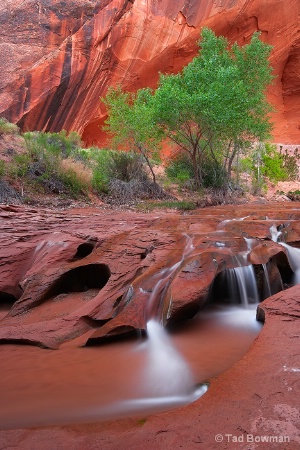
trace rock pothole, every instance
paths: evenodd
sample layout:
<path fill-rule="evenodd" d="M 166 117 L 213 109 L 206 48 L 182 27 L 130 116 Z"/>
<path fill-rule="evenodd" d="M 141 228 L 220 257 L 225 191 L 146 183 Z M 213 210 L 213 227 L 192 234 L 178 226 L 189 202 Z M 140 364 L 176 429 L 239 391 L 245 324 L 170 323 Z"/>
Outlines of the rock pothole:
<path fill-rule="evenodd" d="M 53 284 L 44 296 L 43 300 L 58 296 L 58 295 L 79 292 L 86 292 L 89 290 L 93 290 L 98 293 L 107 283 L 111 275 L 108 265 L 104 264 L 88 264 L 88 265 L 76 267 L 62 274 Z"/>

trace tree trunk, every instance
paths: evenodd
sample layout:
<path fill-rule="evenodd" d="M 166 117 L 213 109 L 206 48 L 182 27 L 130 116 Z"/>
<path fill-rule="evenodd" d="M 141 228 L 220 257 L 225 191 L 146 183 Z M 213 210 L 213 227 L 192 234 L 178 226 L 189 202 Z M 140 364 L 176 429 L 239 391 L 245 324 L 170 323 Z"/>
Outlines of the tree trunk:
<path fill-rule="evenodd" d="M 197 153 L 195 150 L 192 155 L 192 160 L 194 175 L 195 180 L 196 188 L 199 189 L 203 186 L 203 181 L 199 171 L 200 165 L 198 160 L 197 162 Z"/>
<path fill-rule="evenodd" d="M 239 147 L 237 143 L 235 141 L 234 146 L 234 148 L 233 149 L 230 157 L 229 157 L 227 169 L 228 180 L 230 181 L 231 180 L 231 176 L 232 166 L 234 159 L 239 150 Z"/>
<path fill-rule="evenodd" d="M 140 152 L 144 158 L 147 164 L 152 176 L 153 182 L 153 183 L 157 185 L 156 178 L 156 176 L 153 169 L 148 157 L 147 156 L 142 147 L 140 144 L 137 144 L 137 146 Z"/>

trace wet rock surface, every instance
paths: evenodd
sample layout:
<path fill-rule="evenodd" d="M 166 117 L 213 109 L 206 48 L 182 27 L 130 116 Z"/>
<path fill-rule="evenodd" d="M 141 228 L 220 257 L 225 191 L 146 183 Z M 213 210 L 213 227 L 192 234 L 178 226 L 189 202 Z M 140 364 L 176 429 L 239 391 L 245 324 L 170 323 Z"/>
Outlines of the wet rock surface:
<path fill-rule="evenodd" d="M 165 212 L 142 214 L 86 209 L 55 212 L 48 210 L 37 210 L 16 206 L 2 206 L 0 215 L 2 244 L 0 289 L 3 302 L 12 306 L 10 313 L 1 320 L 1 342 L 29 343 L 55 348 L 66 345 L 80 346 L 108 335 L 145 327 L 145 313 L 159 312 L 168 321 L 174 316 L 180 319 L 180 311 L 191 313 L 205 301 L 213 281 L 225 267 L 234 266 L 232 256 L 247 251 L 249 259 L 256 265 L 271 263 L 274 282 L 280 274 L 284 279 L 290 269 L 285 248 L 271 239 L 269 228 L 273 225 L 282 229 L 286 241 L 296 246 L 299 240 L 300 203 L 266 205 L 246 205 L 209 208 L 182 215 Z M 265 323 L 262 331 L 245 356 L 229 370 L 210 381 L 209 391 L 194 403 L 167 413 L 107 422 L 59 427 L 0 431 L 1 448 L 12 446 L 25 450 L 63 448 L 148 449 L 158 448 L 213 449 L 228 448 L 257 449 L 270 445 L 263 441 L 264 436 L 271 437 L 271 448 L 297 449 L 300 445 L 299 378 L 299 341 L 300 291 L 298 285 L 279 292 L 263 301 L 258 308 L 258 318 Z M 172 298 L 172 305 L 165 316 L 163 304 L 154 304 L 151 310 L 144 309 L 160 279 L 165 281 L 155 292 L 168 303 Z"/>
<path fill-rule="evenodd" d="M 263 216 L 257 207 L 215 207 L 184 214 L 163 212 L 147 214 L 96 209 L 68 210 L 56 212 L 49 210 L 26 208 L 22 206 L 2 206 L 0 210 L 2 250 L 0 272 L 0 299 L 7 303 L 10 311 L 3 311 L 0 332 L 0 342 L 22 342 L 52 348 L 58 348 L 66 343 L 76 346 L 96 343 L 102 339 L 125 336 L 145 330 L 147 321 L 153 317 L 158 318 L 166 325 L 191 317 L 207 302 L 211 300 L 211 291 L 217 276 L 230 268 L 254 264 L 257 275 L 261 280 L 259 288 L 261 300 L 267 296 L 262 274 L 262 267 L 268 263 L 273 294 L 289 284 L 292 272 L 285 248 L 271 239 L 270 226 L 282 227 L 284 240 L 297 246 L 299 239 L 299 226 L 300 210 L 293 204 L 279 208 L 265 207 Z"/>

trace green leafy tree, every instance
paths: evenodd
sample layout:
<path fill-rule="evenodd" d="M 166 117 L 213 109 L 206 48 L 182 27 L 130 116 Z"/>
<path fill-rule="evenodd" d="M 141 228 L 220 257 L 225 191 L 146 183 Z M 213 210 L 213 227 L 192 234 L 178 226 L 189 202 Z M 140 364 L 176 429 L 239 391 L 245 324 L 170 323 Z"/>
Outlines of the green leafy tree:
<path fill-rule="evenodd" d="M 197 188 L 203 186 L 205 176 L 204 169 L 208 161 L 215 166 L 219 178 L 223 172 L 224 181 L 230 181 L 233 162 L 243 147 L 243 142 L 251 140 L 263 140 L 267 138 L 271 129 L 268 113 L 272 110 L 265 97 L 265 91 L 272 79 L 272 70 L 269 64 L 268 59 L 271 50 L 270 46 L 260 41 L 258 32 L 254 34 L 249 44 L 241 48 L 236 44 L 230 47 L 228 41 L 223 37 L 217 37 L 211 30 L 204 28 L 201 35 L 199 55 L 189 64 L 185 67 L 181 73 L 174 75 L 161 75 L 159 85 L 153 96 L 156 114 L 156 121 L 170 139 L 175 142 L 182 151 L 186 152 L 193 164 L 195 181 Z"/>
<path fill-rule="evenodd" d="M 135 93 L 123 92 L 121 88 L 117 87 L 116 89 L 110 88 L 105 98 L 102 99 L 106 106 L 108 111 L 108 117 L 105 123 L 104 130 L 108 132 L 112 137 L 112 143 L 114 147 L 128 150 L 138 152 L 142 155 L 151 173 L 154 183 L 156 183 L 156 177 L 153 169 L 151 159 L 157 157 L 162 137 L 162 133 L 159 127 L 153 122 L 153 113 L 151 99 L 151 91 L 148 89 L 142 89 Z"/>
<path fill-rule="evenodd" d="M 226 38 L 216 36 L 211 29 L 204 28 L 201 34 L 199 55 L 179 73 L 174 75 L 161 75 L 157 89 L 153 92 L 149 89 L 143 89 L 135 93 L 123 92 L 121 88 L 110 89 L 104 101 L 108 110 L 108 117 L 105 128 L 113 137 L 114 144 L 138 151 L 143 155 L 155 180 L 155 176 L 149 159 L 159 148 L 160 141 L 166 138 L 176 144 L 178 150 L 184 152 L 189 159 L 193 168 L 194 185 L 197 189 L 209 185 L 226 187 L 230 185 L 233 165 L 241 153 L 246 151 L 247 143 L 253 141 L 263 141 L 268 137 L 271 130 L 269 115 L 271 108 L 266 99 L 265 92 L 272 79 L 272 71 L 268 59 L 272 47 L 259 40 L 259 33 L 254 34 L 249 44 L 241 47 L 235 43 L 231 46 Z"/>

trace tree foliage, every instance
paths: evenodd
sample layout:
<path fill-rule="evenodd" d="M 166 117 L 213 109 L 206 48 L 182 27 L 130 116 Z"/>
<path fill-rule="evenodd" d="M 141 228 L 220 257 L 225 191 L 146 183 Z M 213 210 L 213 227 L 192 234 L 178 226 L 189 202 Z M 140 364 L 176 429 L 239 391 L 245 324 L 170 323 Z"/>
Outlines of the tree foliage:
<path fill-rule="evenodd" d="M 152 92 L 148 89 L 139 90 L 136 94 L 126 93 L 119 88 L 109 90 L 105 101 L 109 114 L 105 129 L 112 134 L 115 143 L 130 144 L 147 158 L 153 150 L 158 150 L 160 140 L 167 138 L 175 143 L 178 150 L 185 153 L 191 162 L 193 169 L 195 187 L 200 188 L 207 184 L 229 186 L 233 164 L 237 157 L 246 147 L 245 143 L 251 141 L 261 141 L 268 138 L 271 128 L 269 115 L 271 108 L 266 99 L 265 92 L 272 79 L 272 71 L 268 59 L 272 47 L 259 40 L 259 33 L 254 34 L 249 44 L 241 47 L 235 43 L 231 46 L 226 38 L 216 36 L 211 29 L 203 28 L 199 45 L 199 53 L 180 73 L 173 75 L 161 75 L 157 89 Z"/>
<path fill-rule="evenodd" d="M 152 95 L 150 89 L 142 89 L 135 93 L 123 92 L 120 86 L 115 89 L 110 87 L 105 98 L 102 99 L 106 106 L 108 111 L 108 117 L 105 123 L 104 130 L 108 132 L 112 137 L 112 142 L 114 147 L 139 152 L 145 160 L 153 177 L 153 181 L 156 182 L 155 176 L 150 159 L 156 156 L 159 148 L 162 137 L 162 133 L 153 120 L 153 114 L 152 105 L 150 101 Z"/>
<path fill-rule="evenodd" d="M 162 127 L 169 138 L 178 144 L 180 148 L 188 154 L 193 164 L 196 183 L 200 188 L 204 183 L 205 175 L 204 170 L 206 166 L 215 167 L 218 177 L 222 176 L 230 180 L 232 164 L 237 155 L 240 151 L 245 141 L 254 140 L 263 140 L 267 138 L 271 129 L 271 125 L 268 114 L 271 108 L 266 99 L 265 94 L 266 87 L 272 80 L 271 68 L 267 59 L 271 50 L 270 46 L 260 41 L 258 32 L 254 34 L 249 44 L 240 48 L 236 43 L 230 48 L 228 41 L 223 37 L 218 37 L 210 30 L 205 28 L 202 32 L 199 55 L 177 75 L 161 75 L 158 88 L 154 94 L 156 109 L 156 121 Z"/>

